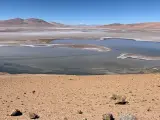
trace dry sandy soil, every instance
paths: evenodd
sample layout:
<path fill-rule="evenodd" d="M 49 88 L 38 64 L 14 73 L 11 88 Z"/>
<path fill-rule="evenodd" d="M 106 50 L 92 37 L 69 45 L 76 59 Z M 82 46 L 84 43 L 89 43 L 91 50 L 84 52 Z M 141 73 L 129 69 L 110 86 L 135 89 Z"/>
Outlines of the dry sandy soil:
<path fill-rule="evenodd" d="M 82 120 L 83 118 L 87 118 L 87 120 L 102 120 L 102 115 L 106 113 L 111 113 L 115 116 L 116 120 L 118 120 L 118 115 L 126 113 L 130 113 L 137 116 L 139 120 L 160 120 L 160 74 L 131 75 L 113 75 L 91 76 L 81 76 L 59 75 L 8 75 L 2 74 L 0 77 L 0 120 L 29 120 L 28 112 L 33 112 L 39 115 L 41 120 L 64 120 L 64 117 L 66 117 L 70 120 Z M 122 95 L 126 96 L 129 103 L 125 105 L 115 105 L 115 101 L 110 98 L 113 94 Z M 23 113 L 23 115 L 18 117 L 12 117 L 8 115 L 15 109 L 20 109 Z M 78 114 L 77 111 L 80 110 L 84 113 L 82 114 Z"/>

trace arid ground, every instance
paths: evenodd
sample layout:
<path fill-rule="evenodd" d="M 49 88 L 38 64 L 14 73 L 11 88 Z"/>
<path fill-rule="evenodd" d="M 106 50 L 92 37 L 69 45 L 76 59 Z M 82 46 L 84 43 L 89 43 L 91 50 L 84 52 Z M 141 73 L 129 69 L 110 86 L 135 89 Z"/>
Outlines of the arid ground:
<path fill-rule="evenodd" d="M 39 115 L 41 120 L 64 120 L 65 116 L 69 120 L 83 120 L 83 118 L 87 118 L 87 120 L 102 120 L 102 115 L 106 113 L 112 113 L 117 120 L 120 114 L 130 113 L 137 116 L 138 120 L 160 120 L 160 93 L 159 95 L 160 87 L 160 74 L 118 75 L 109 75 L 89 76 L 55 75 L 33 75 L 25 74 L 19 75 L 1 74 L 0 77 L 0 120 L 29 120 L 28 112 L 33 112 Z M 110 98 L 113 94 L 117 95 L 126 96 L 128 103 L 124 105 L 115 104 L 116 101 Z M 24 115 L 16 117 L 10 115 L 13 109 L 19 109 Z M 81 114 L 77 113 L 80 109 L 83 113 Z"/>

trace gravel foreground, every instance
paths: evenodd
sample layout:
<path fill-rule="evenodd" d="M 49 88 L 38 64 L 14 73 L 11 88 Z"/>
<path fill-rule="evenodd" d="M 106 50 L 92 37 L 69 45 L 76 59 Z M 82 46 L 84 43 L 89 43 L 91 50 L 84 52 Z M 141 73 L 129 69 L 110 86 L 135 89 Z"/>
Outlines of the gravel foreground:
<path fill-rule="evenodd" d="M 102 115 L 111 113 L 116 120 L 120 119 L 119 117 L 125 114 L 131 114 L 135 116 L 140 120 L 160 120 L 160 74 L 154 74 L 122 75 L 105 75 L 85 76 L 63 75 L 33 75 L 25 74 L 19 75 L 1 74 L 0 77 L 0 120 L 28 120 L 37 116 L 37 119 L 44 120 L 103 120 Z M 127 102 L 124 102 L 127 104 L 116 104 L 116 99 L 120 96 L 125 96 Z M 13 116 L 12 111 L 16 110 L 16 109 L 23 113 L 18 116 Z"/>

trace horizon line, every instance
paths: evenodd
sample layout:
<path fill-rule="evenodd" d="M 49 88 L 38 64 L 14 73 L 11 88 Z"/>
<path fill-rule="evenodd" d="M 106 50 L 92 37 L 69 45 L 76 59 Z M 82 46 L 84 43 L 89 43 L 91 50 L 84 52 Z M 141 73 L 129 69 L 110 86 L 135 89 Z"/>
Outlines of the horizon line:
<path fill-rule="evenodd" d="M 22 20 L 31 19 L 37 19 L 42 20 L 49 23 L 52 22 L 54 22 L 67 25 L 111 25 L 115 24 L 119 25 L 117 24 L 122 25 L 136 24 L 151 23 L 160 23 L 160 21 L 151 21 L 137 22 L 132 22 L 126 23 L 118 22 L 114 22 L 102 24 L 103 23 L 95 24 L 97 23 L 93 24 L 91 24 L 85 23 L 87 24 L 83 23 L 78 23 L 80 24 L 76 23 L 78 24 L 75 23 L 71 24 L 73 23 L 69 24 L 68 24 L 64 22 L 60 22 L 56 20 L 51 20 L 53 21 L 49 20 L 46 20 L 42 18 L 34 17 L 25 17 L 27 18 L 19 17 L 13 17 L 15 18 L 11 17 L 13 18 L 4 19 L 0 19 L 0 21 L 3 21 L 15 19 L 24 19 Z"/>

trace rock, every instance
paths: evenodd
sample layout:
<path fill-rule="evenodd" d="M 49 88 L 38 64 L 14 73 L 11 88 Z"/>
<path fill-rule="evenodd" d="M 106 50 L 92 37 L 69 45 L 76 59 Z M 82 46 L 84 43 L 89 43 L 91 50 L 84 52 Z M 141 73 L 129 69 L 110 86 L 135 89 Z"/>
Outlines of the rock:
<path fill-rule="evenodd" d="M 32 119 L 38 119 L 39 117 L 37 114 L 33 113 L 30 112 L 29 114 L 29 118 Z"/>
<path fill-rule="evenodd" d="M 103 114 L 102 117 L 103 120 L 114 120 L 113 115 L 111 114 Z"/>
<path fill-rule="evenodd" d="M 119 120 L 137 120 L 137 119 L 134 115 L 128 114 L 123 114 L 125 115 L 121 115 L 119 118 Z"/>
<path fill-rule="evenodd" d="M 20 99 L 21 98 L 17 96 L 16 99 Z"/>
<path fill-rule="evenodd" d="M 126 101 L 126 97 L 124 96 L 123 96 L 119 98 L 115 104 L 124 105 L 128 103 L 128 101 Z"/>
<path fill-rule="evenodd" d="M 149 112 L 152 110 L 149 108 L 146 110 Z"/>
<path fill-rule="evenodd" d="M 121 96 L 114 94 L 111 96 L 111 100 L 116 100 L 120 98 Z"/>
<path fill-rule="evenodd" d="M 82 114 L 84 113 L 80 110 L 78 110 L 77 112 L 78 114 Z"/>
<path fill-rule="evenodd" d="M 68 120 L 68 118 L 66 117 L 64 117 L 64 120 Z"/>
<path fill-rule="evenodd" d="M 87 118 L 83 118 L 83 120 L 87 120 Z"/>
<path fill-rule="evenodd" d="M 124 105 L 128 103 L 128 101 L 126 101 L 126 96 L 122 96 L 114 94 L 111 96 L 111 100 L 115 100 L 117 102 L 114 104 Z"/>
<path fill-rule="evenodd" d="M 16 109 L 14 110 L 13 111 L 10 116 L 21 116 L 22 114 L 22 112 L 20 110 Z"/>
<path fill-rule="evenodd" d="M 35 94 L 35 92 L 37 91 L 33 90 L 32 93 Z"/>

